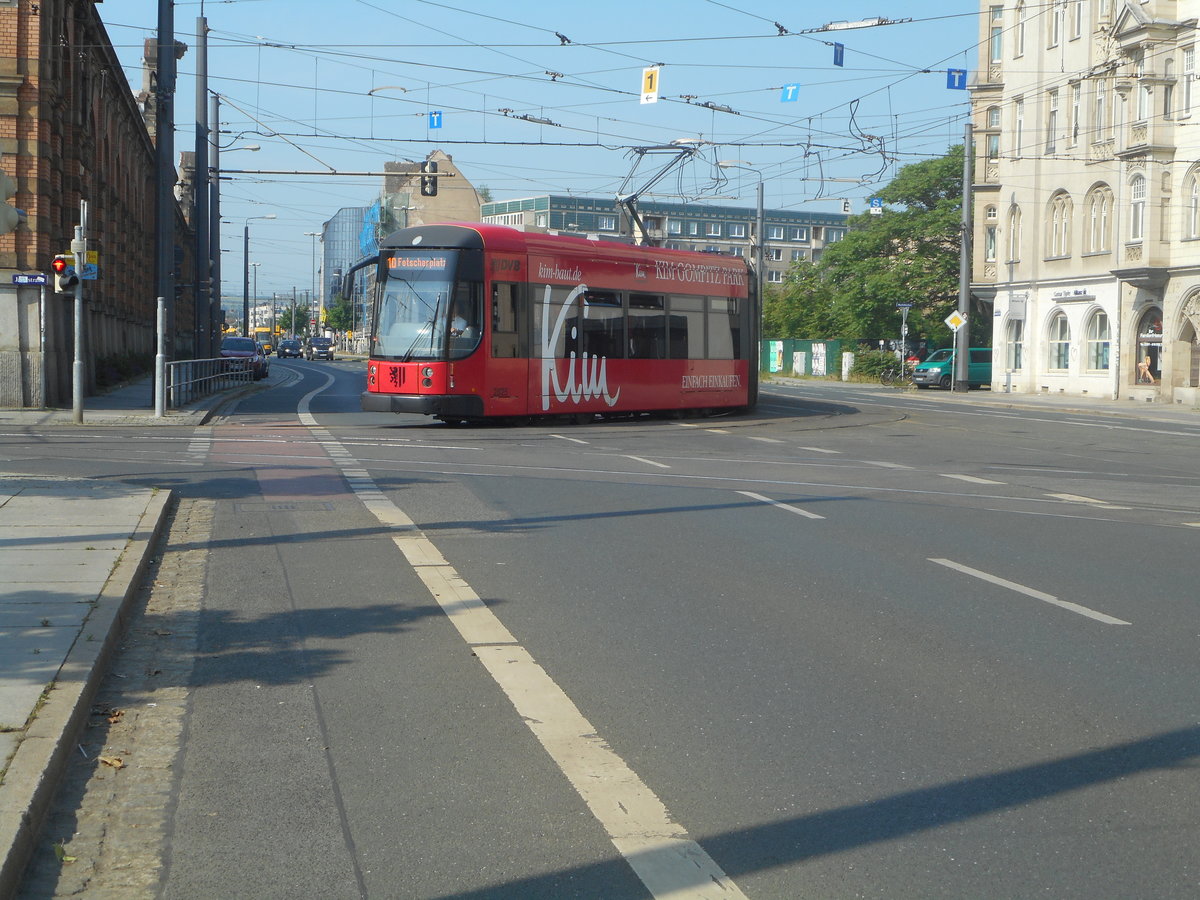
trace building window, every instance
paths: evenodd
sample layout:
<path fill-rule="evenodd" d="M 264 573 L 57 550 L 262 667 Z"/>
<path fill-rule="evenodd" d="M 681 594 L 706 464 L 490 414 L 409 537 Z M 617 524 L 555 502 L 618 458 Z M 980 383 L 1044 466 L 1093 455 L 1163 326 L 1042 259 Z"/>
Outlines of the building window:
<path fill-rule="evenodd" d="M 743 257 L 745 248 L 740 246 L 733 246 L 728 249 L 731 256 Z"/>
<path fill-rule="evenodd" d="M 1021 209 L 1015 205 L 1010 208 L 1008 228 L 1008 260 L 1015 262 L 1020 260 L 1021 232 Z"/>
<path fill-rule="evenodd" d="M 1047 216 L 1047 237 L 1046 258 L 1062 258 L 1070 255 L 1071 221 L 1073 210 L 1070 196 L 1064 192 L 1059 192 L 1050 201 Z"/>
<path fill-rule="evenodd" d="M 767 258 L 772 261 L 782 261 L 783 257 L 783 252 L 782 248 L 767 248 Z"/>
<path fill-rule="evenodd" d="M 1104 371 L 1109 369 L 1110 365 L 1109 360 L 1111 340 L 1109 320 L 1107 314 L 1102 311 L 1096 311 L 1089 321 L 1086 332 L 1087 369 L 1091 371 Z"/>
<path fill-rule="evenodd" d="M 784 279 L 782 271 L 776 270 L 767 270 L 767 282 L 774 284 L 782 283 Z"/>
<path fill-rule="evenodd" d="M 1016 5 L 1016 31 L 1014 45 L 1014 57 L 1020 57 L 1025 53 L 1025 48 L 1027 13 L 1026 5 L 1023 0 Z"/>
<path fill-rule="evenodd" d="M 987 116 L 987 127 L 997 129 L 1001 127 L 1001 112 L 998 106 L 988 107 Z"/>
<path fill-rule="evenodd" d="M 745 238 L 747 230 L 745 223 L 729 223 L 729 236 L 733 238 Z"/>
<path fill-rule="evenodd" d="M 1112 201 L 1112 192 L 1106 187 L 1097 187 L 1089 193 L 1087 206 L 1088 224 L 1087 247 L 1089 253 L 1097 253 L 1106 252 L 1111 249 L 1109 237 L 1109 223 Z"/>
<path fill-rule="evenodd" d="M 1139 241 L 1143 239 L 1145 228 L 1146 204 L 1146 179 L 1140 175 L 1136 175 L 1130 184 L 1131 192 L 1130 241 Z"/>
<path fill-rule="evenodd" d="M 1081 84 L 1076 83 L 1071 86 L 1071 99 L 1069 133 L 1069 142 L 1071 146 L 1075 146 L 1078 142 L 1080 130 L 1081 100 Z"/>
<path fill-rule="evenodd" d="M 669 234 L 674 235 L 682 235 L 682 224 L 679 220 L 673 219 L 669 219 L 667 223 L 667 229 Z"/>
<path fill-rule="evenodd" d="M 1048 47 L 1057 47 L 1060 43 L 1062 39 L 1064 19 L 1065 17 L 1065 0 L 1053 0 L 1053 6 L 1050 13 L 1050 18 L 1048 40 Z"/>
<path fill-rule="evenodd" d="M 1071 5 L 1069 14 L 1070 24 L 1070 33 L 1071 39 L 1077 39 L 1081 37 L 1083 28 L 1083 7 L 1082 0 L 1071 0 Z"/>
<path fill-rule="evenodd" d="M 1137 384 L 1156 384 L 1161 375 L 1162 325 L 1162 310 L 1151 306 L 1140 318 L 1137 330 L 1138 349 L 1134 360 Z"/>
<path fill-rule="evenodd" d="M 846 232 L 845 229 L 833 228 L 828 228 L 826 234 L 827 243 L 831 244 L 839 241 L 844 238 Z"/>
<path fill-rule="evenodd" d="M 1047 92 L 1046 146 L 1044 151 L 1048 154 L 1056 153 L 1056 142 L 1058 123 L 1059 93 L 1056 88 Z"/>
<path fill-rule="evenodd" d="M 807 258 L 807 251 L 803 249 L 793 249 L 791 252 L 791 262 L 805 261 Z"/>
<path fill-rule="evenodd" d="M 1179 113 L 1181 117 L 1190 116 L 1192 105 L 1192 85 L 1195 73 L 1195 46 L 1184 48 L 1182 55 L 1182 67 L 1183 87 L 1181 107 Z"/>
<path fill-rule="evenodd" d="M 1017 158 L 1021 157 L 1023 150 L 1024 105 L 1023 98 L 1017 98 L 1014 102 L 1014 154 Z"/>
<path fill-rule="evenodd" d="M 689 221 L 687 224 L 687 234 L 691 236 L 697 236 L 699 233 L 699 224 L 695 221 Z"/>
<path fill-rule="evenodd" d="M 791 235 L 791 239 L 795 241 L 808 241 L 808 229 L 805 227 L 793 227 Z"/>
<path fill-rule="evenodd" d="M 542 228 L 547 227 L 547 213 L 538 213 L 535 217 L 535 225 Z"/>
<path fill-rule="evenodd" d="M 1002 61 L 1003 17 L 1003 5 L 992 5 L 990 9 L 990 62 L 995 63 Z"/>
<path fill-rule="evenodd" d="M 996 261 L 997 229 L 997 225 L 986 225 L 984 229 L 984 249 L 985 261 L 990 262 Z"/>
<path fill-rule="evenodd" d="M 713 237 L 717 237 L 721 235 L 721 227 L 719 223 L 707 223 L 706 228 L 706 236 Z"/>
<path fill-rule="evenodd" d="M 1008 369 L 1016 371 L 1023 369 L 1024 345 L 1024 321 L 1020 319 L 1011 319 L 1008 323 L 1006 334 L 1006 364 Z"/>
<path fill-rule="evenodd" d="M 610 216 L 602 215 L 598 217 L 598 224 L 599 230 L 606 231 L 616 231 L 616 216 Z"/>
<path fill-rule="evenodd" d="M 784 239 L 784 227 L 779 225 L 772 225 L 767 228 L 768 234 L 768 239 L 775 240 L 780 240 Z"/>
<path fill-rule="evenodd" d="M 1187 180 L 1187 202 L 1184 227 L 1184 236 L 1191 239 L 1200 238 L 1200 172 L 1193 170 Z"/>
<path fill-rule="evenodd" d="M 1095 81 L 1094 106 L 1093 139 L 1097 141 L 1103 140 L 1108 132 L 1106 114 L 1106 99 L 1108 91 L 1107 79 L 1100 78 Z"/>
<path fill-rule="evenodd" d="M 1174 60 L 1168 57 L 1164 62 L 1163 109 L 1163 115 L 1164 119 L 1169 120 L 1173 118 L 1174 114 Z"/>
<path fill-rule="evenodd" d="M 1048 369 L 1058 371 L 1066 371 L 1069 367 L 1070 345 L 1070 328 L 1065 314 L 1059 312 L 1051 319 L 1048 334 L 1048 358 L 1047 363 Z"/>
<path fill-rule="evenodd" d="M 1136 121 L 1143 121 L 1149 118 L 1152 100 L 1152 91 L 1150 85 L 1143 85 L 1137 92 L 1136 113 Z"/>

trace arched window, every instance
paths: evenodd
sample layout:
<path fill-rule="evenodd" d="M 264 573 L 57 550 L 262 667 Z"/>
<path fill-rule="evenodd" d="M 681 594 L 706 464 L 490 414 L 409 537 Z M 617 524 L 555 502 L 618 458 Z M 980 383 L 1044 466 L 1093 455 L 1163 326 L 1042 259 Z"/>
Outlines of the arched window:
<path fill-rule="evenodd" d="M 1086 330 L 1086 349 L 1087 369 L 1091 371 L 1105 371 L 1109 369 L 1111 338 L 1109 318 L 1105 312 L 1097 310 L 1090 318 Z"/>
<path fill-rule="evenodd" d="M 1107 186 L 1101 185 L 1089 192 L 1087 203 L 1087 253 L 1098 253 L 1110 251 L 1111 247 L 1109 225 L 1113 193 Z"/>
<path fill-rule="evenodd" d="M 993 205 L 988 205 L 985 210 L 984 243 L 984 261 L 993 262 L 997 260 L 997 208 Z"/>
<path fill-rule="evenodd" d="M 1140 175 L 1136 175 L 1130 183 L 1131 194 L 1130 241 L 1142 241 L 1145 231 L 1146 207 L 1146 179 Z"/>
<path fill-rule="evenodd" d="M 1014 204 L 1009 210 L 1008 231 L 1008 260 L 1014 262 L 1020 260 L 1021 238 L 1021 209 Z"/>
<path fill-rule="evenodd" d="M 1021 0 L 1016 7 L 1016 32 L 1014 44 L 1014 56 L 1019 57 L 1024 55 L 1025 49 L 1027 14 L 1027 9 L 1024 0 Z"/>
<path fill-rule="evenodd" d="M 1047 211 L 1046 246 L 1046 258 L 1066 257 L 1070 255 L 1071 225 L 1073 206 L 1070 196 L 1065 192 L 1059 192 L 1052 197 Z"/>
<path fill-rule="evenodd" d="M 1047 347 L 1048 351 L 1047 366 L 1050 370 L 1064 371 L 1069 368 L 1070 348 L 1070 328 L 1065 314 L 1059 312 L 1054 315 L 1049 324 Z"/>
<path fill-rule="evenodd" d="M 1005 343 L 1006 365 L 1008 369 L 1016 371 L 1023 369 L 1024 351 L 1024 321 L 1020 319 L 1010 319 L 1006 328 Z"/>

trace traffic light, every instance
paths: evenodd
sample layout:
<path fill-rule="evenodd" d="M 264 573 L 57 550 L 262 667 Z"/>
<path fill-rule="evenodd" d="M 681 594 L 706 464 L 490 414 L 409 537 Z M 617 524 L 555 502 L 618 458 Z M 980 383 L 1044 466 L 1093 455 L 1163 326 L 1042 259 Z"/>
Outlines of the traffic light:
<path fill-rule="evenodd" d="M 73 294 L 79 281 L 78 274 L 74 264 L 74 256 L 70 254 L 60 254 L 55 256 L 52 265 L 52 269 L 54 277 L 54 289 L 56 293 L 67 294 Z"/>
<path fill-rule="evenodd" d="M 438 169 L 437 161 L 427 160 L 422 163 L 421 168 L 422 173 L 420 188 L 420 196 L 433 197 L 437 196 L 438 190 L 438 180 L 436 176 Z"/>
<path fill-rule="evenodd" d="M 6 234 L 15 230 L 25 217 L 24 213 L 12 206 L 10 202 L 16 195 L 17 187 L 15 179 L 6 172 L 0 170 L 0 234 Z"/>

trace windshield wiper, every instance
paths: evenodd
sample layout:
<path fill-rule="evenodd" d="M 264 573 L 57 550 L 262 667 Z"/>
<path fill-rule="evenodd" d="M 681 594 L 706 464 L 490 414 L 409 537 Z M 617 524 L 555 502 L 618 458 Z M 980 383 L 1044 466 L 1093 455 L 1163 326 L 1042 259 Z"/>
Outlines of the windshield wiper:
<path fill-rule="evenodd" d="M 433 315 L 417 334 L 403 356 L 402 362 L 407 362 L 411 360 L 412 354 L 418 344 L 425 335 L 427 329 L 429 336 L 429 348 L 432 352 L 436 330 L 435 326 L 439 317 L 441 302 L 441 296 L 439 293 L 434 309 Z"/>

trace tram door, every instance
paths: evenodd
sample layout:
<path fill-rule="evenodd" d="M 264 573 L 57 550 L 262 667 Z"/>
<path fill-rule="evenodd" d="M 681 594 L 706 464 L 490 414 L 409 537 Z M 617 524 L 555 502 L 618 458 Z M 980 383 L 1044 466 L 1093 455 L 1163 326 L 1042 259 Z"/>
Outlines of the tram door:
<path fill-rule="evenodd" d="M 529 355 L 526 319 L 528 312 L 524 287 L 521 283 L 493 281 L 491 286 L 490 353 L 485 401 L 495 414 L 521 415 L 528 411 Z"/>

